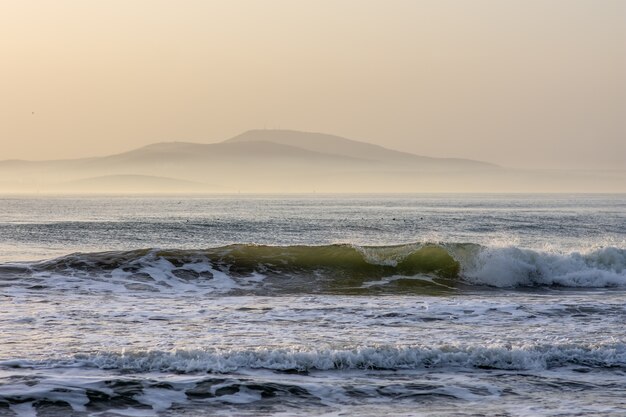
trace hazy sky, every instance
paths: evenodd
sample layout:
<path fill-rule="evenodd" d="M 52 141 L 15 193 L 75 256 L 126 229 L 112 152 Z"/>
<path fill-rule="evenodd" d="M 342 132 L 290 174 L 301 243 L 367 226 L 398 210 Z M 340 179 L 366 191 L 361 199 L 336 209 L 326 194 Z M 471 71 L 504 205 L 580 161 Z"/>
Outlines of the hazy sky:
<path fill-rule="evenodd" d="M 100 155 L 128 150 L 149 143 L 174 140 L 214 142 L 253 128 L 272 127 L 331 133 L 425 155 L 474 158 L 516 167 L 626 168 L 626 0 L 429 0 L 250 0 L 196 1 L 120 0 L 2 0 L 0 8 L 0 158 L 43 159 Z"/>

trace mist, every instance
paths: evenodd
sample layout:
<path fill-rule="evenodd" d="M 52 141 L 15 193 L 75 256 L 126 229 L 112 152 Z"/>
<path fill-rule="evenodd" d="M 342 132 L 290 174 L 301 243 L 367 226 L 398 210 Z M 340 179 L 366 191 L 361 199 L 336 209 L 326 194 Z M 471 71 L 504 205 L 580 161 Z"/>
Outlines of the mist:
<path fill-rule="evenodd" d="M 43 161 L 0 161 L 0 191 L 12 193 L 73 194 L 201 194 L 224 193 L 383 193 L 453 192 L 626 192 L 626 172 L 618 170 L 593 171 L 573 170 L 523 170 L 509 168 L 483 161 L 454 158 L 436 158 L 403 152 L 372 144 L 328 134 L 287 130 L 259 129 L 248 131 L 217 143 L 167 142 L 153 144 L 127 152 L 101 157 Z"/>
<path fill-rule="evenodd" d="M 385 1 L 357 0 L 296 2 L 284 0 L 187 1 L 184 5 L 166 1 L 22 1 L 4 1 L 0 6 L 0 52 L 4 60 L 0 81 L 0 158 L 43 161 L 112 155 L 159 142 L 217 143 L 251 129 L 286 129 L 333 134 L 423 156 L 480 160 L 513 169 L 622 170 L 626 164 L 626 2 L 615 0 L 494 1 L 412 0 Z M 208 183 L 228 183 L 243 188 L 248 171 L 231 174 L 240 178 L 201 178 Z M 384 185 L 393 190 L 413 189 L 416 182 L 402 177 Z M 524 181 L 498 185 L 495 189 L 542 189 L 542 184 L 529 188 Z M 306 182 L 306 186 L 289 184 L 289 189 L 320 188 L 318 182 Z M 267 168 L 260 160 L 254 176 L 260 177 Z M 453 189 L 454 180 L 445 180 L 445 189 Z M 503 181 L 499 176 L 484 183 L 499 184 Z M 438 189 L 440 183 L 416 188 Z"/>

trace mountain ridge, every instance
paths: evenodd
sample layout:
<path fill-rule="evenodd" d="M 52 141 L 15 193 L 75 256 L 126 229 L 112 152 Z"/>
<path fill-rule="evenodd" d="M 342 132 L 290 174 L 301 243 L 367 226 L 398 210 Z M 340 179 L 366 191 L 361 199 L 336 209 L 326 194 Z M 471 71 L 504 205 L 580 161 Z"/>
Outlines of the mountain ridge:
<path fill-rule="evenodd" d="M 223 141 L 212 143 L 198 143 L 182 141 L 158 142 L 124 152 L 98 157 L 42 161 L 19 161 L 11 160 L 0 162 L 0 191 L 21 192 L 68 190 L 85 190 L 90 193 L 98 193 L 101 188 L 113 192 L 131 189 L 135 192 L 168 192 L 190 190 L 200 192 L 218 192 L 215 188 L 245 192 L 277 193 L 330 192 L 353 193 L 398 192 L 626 192 L 626 173 L 549 172 L 509 169 L 485 162 L 454 158 L 434 158 L 389 149 L 382 146 L 326 134 L 285 130 L 251 130 Z"/>
<path fill-rule="evenodd" d="M 496 167 L 497 165 L 487 162 L 463 158 L 443 158 L 433 157 L 395 150 L 384 146 L 342 137 L 337 135 L 315 132 L 307 132 L 283 129 L 254 129 L 242 133 L 221 143 L 267 141 L 294 146 L 313 151 L 321 152 L 320 147 L 333 147 L 332 153 L 342 155 L 372 159 L 372 154 L 377 152 L 388 158 L 411 160 L 415 162 L 454 161 L 484 164 Z"/>
<path fill-rule="evenodd" d="M 229 146 L 233 144 L 260 142 L 271 143 L 326 155 L 338 155 L 354 159 L 375 160 L 386 159 L 402 160 L 407 163 L 418 162 L 430 164 L 441 162 L 454 162 L 472 164 L 478 166 L 496 168 L 497 165 L 487 162 L 461 158 L 443 158 L 423 156 L 395 150 L 382 146 L 329 134 L 281 129 L 253 129 L 219 142 L 209 143 L 181 141 L 156 142 L 126 151 L 108 155 L 91 157 L 56 159 L 38 161 L 14 159 L 0 160 L 0 164 L 30 164 L 60 162 L 72 163 L 76 161 L 112 159 L 144 153 L 164 152 L 189 153 L 196 153 L 200 150 L 214 150 L 221 146 Z M 317 146 L 312 145 L 314 141 L 323 142 Z M 376 152 L 380 153 L 377 157 L 372 154 Z M 328 149 L 319 149 L 321 145 Z"/>

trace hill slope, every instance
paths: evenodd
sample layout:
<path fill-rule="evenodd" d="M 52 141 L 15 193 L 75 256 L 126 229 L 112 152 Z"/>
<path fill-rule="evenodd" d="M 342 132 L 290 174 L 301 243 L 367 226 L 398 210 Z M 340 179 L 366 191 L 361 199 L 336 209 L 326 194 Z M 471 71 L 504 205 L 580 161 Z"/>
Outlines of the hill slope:
<path fill-rule="evenodd" d="M 445 165 L 456 168 L 462 167 L 467 168 L 496 168 L 494 164 L 466 159 L 448 158 L 434 158 L 393 150 L 381 146 L 353 140 L 334 135 L 320 133 L 304 132 L 289 130 L 249 130 L 222 143 L 252 143 L 261 141 L 293 146 L 315 152 L 346 156 L 373 161 L 381 161 L 392 164 L 401 163 L 406 165 L 415 164 L 415 168 L 435 167 Z"/>
<path fill-rule="evenodd" d="M 283 130 L 252 130 L 222 142 L 209 144 L 182 142 L 157 143 L 123 153 L 102 157 L 67 160 L 43 161 L 0 161 L 0 191 L 23 192 L 41 191 L 58 192 L 73 190 L 88 192 L 209 192 L 214 191 L 277 192 L 540 192 L 592 191 L 597 192 L 626 191 L 626 172 L 548 172 L 509 170 L 489 163 L 462 159 L 425 157 L 331 135 Z"/>

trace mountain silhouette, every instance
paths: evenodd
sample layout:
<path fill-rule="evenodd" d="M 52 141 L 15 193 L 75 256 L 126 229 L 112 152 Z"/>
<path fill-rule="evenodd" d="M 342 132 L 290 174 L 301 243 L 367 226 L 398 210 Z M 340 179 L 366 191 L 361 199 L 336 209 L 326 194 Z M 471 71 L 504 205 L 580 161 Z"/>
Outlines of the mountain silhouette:
<path fill-rule="evenodd" d="M 35 190 L 53 192 L 110 192 L 129 190 L 136 192 L 216 192 L 220 191 L 271 192 L 489 192 L 584 191 L 586 186 L 600 192 L 623 188 L 624 172 L 561 172 L 510 170 L 487 162 L 454 158 L 437 158 L 402 152 L 376 145 L 328 134 L 295 131 L 291 130 L 260 129 L 248 131 L 219 143 L 166 142 L 152 144 L 126 152 L 100 157 L 44 161 L 24 161 L 14 160 L 0 161 L 0 192 L 30 192 Z"/>

